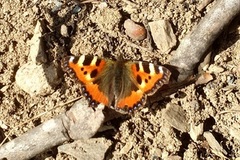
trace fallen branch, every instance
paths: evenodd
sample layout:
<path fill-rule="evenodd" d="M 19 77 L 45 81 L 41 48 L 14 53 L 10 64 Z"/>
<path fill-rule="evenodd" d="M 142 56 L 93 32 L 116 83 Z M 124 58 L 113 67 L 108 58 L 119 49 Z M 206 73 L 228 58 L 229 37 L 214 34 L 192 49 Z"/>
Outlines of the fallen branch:
<path fill-rule="evenodd" d="M 93 108 L 89 107 L 87 102 L 84 98 L 75 103 L 73 107 L 67 112 L 36 127 L 17 138 L 7 143 L 0 147 L 0 160 L 5 158 L 9 160 L 13 160 L 18 159 L 29 159 L 46 150 L 58 145 L 62 144 L 62 143 L 71 139 L 75 140 L 83 138 L 87 139 L 93 136 L 97 132 L 101 125 L 104 119 L 104 116 L 102 112 L 103 107 L 94 111 Z"/>
<path fill-rule="evenodd" d="M 240 0 L 218 0 L 216 3 L 206 15 L 199 23 L 192 32 L 187 35 L 181 42 L 179 46 L 176 51 L 173 55 L 170 61 L 170 64 L 177 67 L 179 72 L 179 76 L 177 81 L 180 82 L 193 75 L 193 71 L 196 66 L 200 61 L 200 60 L 209 47 L 214 41 L 222 31 L 226 25 L 230 23 L 236 15 L 240 13 Z"/>

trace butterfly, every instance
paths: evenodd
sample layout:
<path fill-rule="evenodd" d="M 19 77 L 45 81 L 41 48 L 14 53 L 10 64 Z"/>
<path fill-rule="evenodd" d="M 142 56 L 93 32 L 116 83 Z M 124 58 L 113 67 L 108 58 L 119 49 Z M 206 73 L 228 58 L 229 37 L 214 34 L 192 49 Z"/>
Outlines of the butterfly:
<path fill-rule="evenodd" d="M 117 110 L 123 110 L 121 111 L 131 112 L 144 105 L 146 101 L 147 96 L 153 95 L 157 90 L 165 84 L 168 84 L 171 73 L 166 67 L 159 65 L 155 65 L 151 63 L 140 61 L 128 61 L 120 60 L 116 61 L 108 59 L 100 58 L 96 56 L 86 55 L 82 55 L 80 56 L 70 56 L 64 59 L 64 67 L 67 67 L 69 71 L 73 71 L 81 84 L 81 90 L 82 94 L 86 97 L 92 106 L 101 103 L 105 105 L 113 108 Z"/>

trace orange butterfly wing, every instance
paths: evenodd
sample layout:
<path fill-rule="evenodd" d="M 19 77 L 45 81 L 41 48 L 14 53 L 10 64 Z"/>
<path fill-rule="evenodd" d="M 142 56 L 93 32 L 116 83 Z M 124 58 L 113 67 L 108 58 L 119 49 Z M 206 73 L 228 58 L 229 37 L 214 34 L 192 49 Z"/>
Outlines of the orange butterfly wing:
<path fill-rule="evenodd" d="M 77 77 L 81 83 L 82 85 L 82 89 L 81 87 L 84 96 L 90 101 L 96 103 L 101 103 L 105 105 L 108 105 L 109 103 L 108 97 L 102 92 L 99 89 L 99 88 L 98 84 L 95 84 L 94 81 L 97 76 L 102 72 L 106 64 L 106 61 L 102 59 L 100 59 L 94 56 L 85 56 L 83 55 L 79 57 L 70 56 L 68 59 L 67 64 L 67 66 L 70 68 L 74 71 Z"/>
<path fill-rule="evenodd" d="M 131 74 L 132 72 L 132 79 L 133 85 L 136 85 L 138 89 L 133 91 L 132 91 L 130 95 L 118 101 L 117 106 L 118 108 L 130 110 L 135 109 L 143 105 L 145 105 L 144 104 L 146 100 L 146 96 L 151 95 L 153 95 L 160 87 L 169 82 L 170 75 L 171 75 L 170 71 L 166 68 L 162 66 L 151 64 L 153 63 L 141 62 L 131 63 L 131 62 L 126 64 L 130 69 Z"/>

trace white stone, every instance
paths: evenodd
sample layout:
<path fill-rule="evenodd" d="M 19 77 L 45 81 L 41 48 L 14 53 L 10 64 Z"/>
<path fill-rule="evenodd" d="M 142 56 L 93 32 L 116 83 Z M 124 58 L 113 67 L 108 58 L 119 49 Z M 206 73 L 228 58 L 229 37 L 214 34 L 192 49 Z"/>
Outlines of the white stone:
<path fill-rule="evenodd" d="M 53 65 L 48 66 L 46 65 L 37 65 L 32 62 L 30 62 L 28 63 L 23 65 L 17 72 L 15 77 L 16 81 L 16 83 L 19 87 L 32 96 L 39 95 L 47 95 L 53 92 L 54 91 L 53 88 L 61 82 L 61 78 L 59 77 L 59 73 L 58 68 Z"/>
<path fill-rule="evenodd" d="M 158 49 L 163 53 L 169 53 L 174 46 L 175 46 L 177 42 L 176 37 L 173 32 L 173 30 L 170 23 L 166 20 L 157 20 L 159 21 L 149 22 L 149 24 L 150 30 L 154 41 Z"/>
<path fill-rule="evenodd" d="M 47 62 L 47 58 L 44 50 L 42 39 L 42 35 L 43 29 L 40 21 L 37 21 L 36 28 L 35 26 L 34 34 L 31 40 L 30 45 L 30 51 L 29 56 L 30 60 L 34 62 L 36 64 L 40 64 L 45 63 Z"/>

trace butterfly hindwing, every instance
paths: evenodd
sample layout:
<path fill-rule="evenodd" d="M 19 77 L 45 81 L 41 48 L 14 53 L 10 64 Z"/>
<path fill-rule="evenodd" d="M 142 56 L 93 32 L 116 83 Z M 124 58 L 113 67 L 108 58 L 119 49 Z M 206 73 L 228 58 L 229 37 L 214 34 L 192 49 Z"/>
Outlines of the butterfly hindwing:
<path fill-rule="evenodd" d="M 137 90 L 135 91 L 131 91 L 131 94 L 128 96 L 119 100 L 117 103 L 116 108 L 126 110 L 130 112 L 133 110 L 134 110 L 140 107 L 145 104 L 146 100 L 146 95 L 141 90 Z"/>

